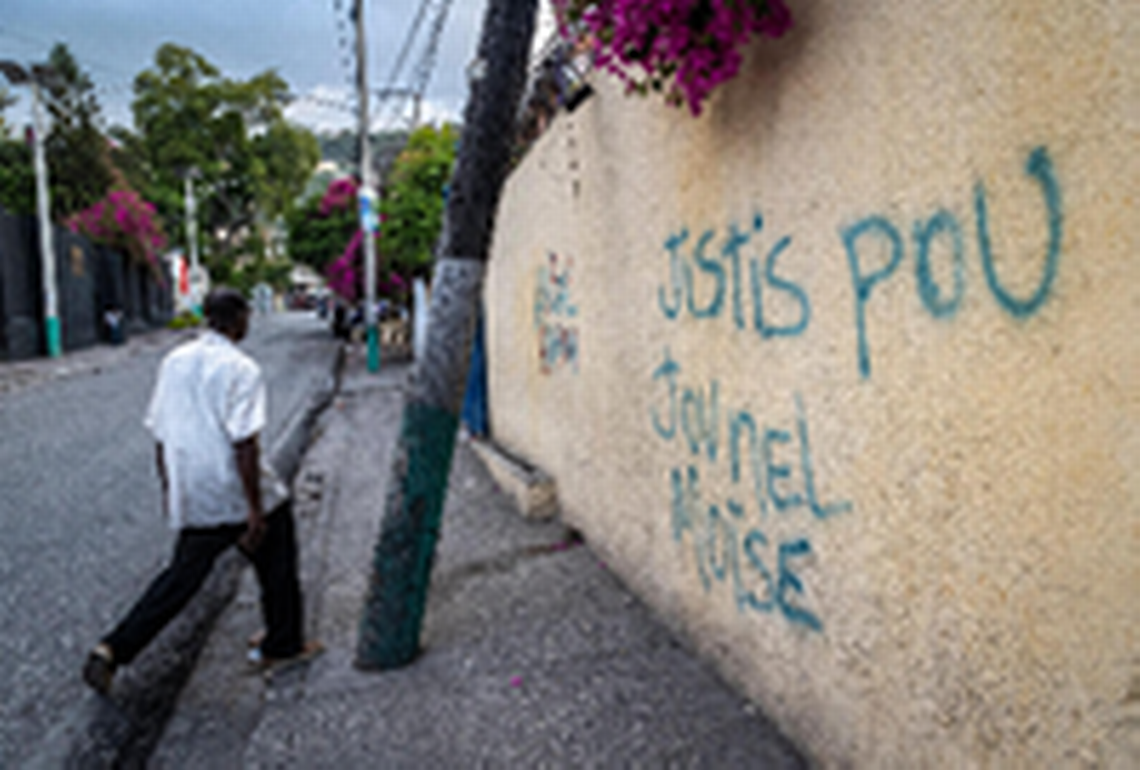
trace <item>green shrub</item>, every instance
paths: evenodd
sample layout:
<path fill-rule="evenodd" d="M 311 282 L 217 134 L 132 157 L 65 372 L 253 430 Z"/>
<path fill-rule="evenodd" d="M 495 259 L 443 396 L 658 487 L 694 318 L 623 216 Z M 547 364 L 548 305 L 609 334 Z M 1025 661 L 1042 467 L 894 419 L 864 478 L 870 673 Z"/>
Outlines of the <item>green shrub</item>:
<path fill-rule="evenodd" d="M 193 328 L 200 326 L 202 322 L 200 318 L 191 311 L 184 311 L 173 318 L 168 324 L 168 328 L 178 330 Z"/>

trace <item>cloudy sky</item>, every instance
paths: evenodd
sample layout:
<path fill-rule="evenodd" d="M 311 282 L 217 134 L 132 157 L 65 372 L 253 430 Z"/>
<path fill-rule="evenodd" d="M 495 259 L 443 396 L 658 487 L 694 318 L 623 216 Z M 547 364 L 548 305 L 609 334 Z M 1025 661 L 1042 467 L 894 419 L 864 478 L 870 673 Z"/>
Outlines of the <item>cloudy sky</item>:
<path fill-rule="evenodd" d="M 64 41 L 96 83 L 107 123 L 130 125 L 131 82 L 137 73 L 152 64 L 155 50 L 166 41 L 189 47 L 204 56 L 227 76 L 244 79 L 271 67 L 277 69 L 300 99 L 287 110 L 290 118 L 317 130 L 355 126 L 352 112 L 326 103 L 348 105 L 352 87 L 354 35 L 347 15 L 352 0 L 0 0 L 0 59 L 24 63 L 44 60 L 53 43 Z M 464 68 L 474 55 L 486 0 L 452 0 L 423 114 L 429 119 L 459 117 L 466 97 Z M 422 0 L 364 0 L 370 83 L 376 88 L 388 83 L 394 63 Z M 28 121 L 28 98 L 22 89 L 12 89 L 21 101 L 8 111 L 8 123 L 20 125 Z M 403 85 L 425 44 L 426 22 L 404 67 Z M 545 13 L 540 35 L 550 33 Z"/>

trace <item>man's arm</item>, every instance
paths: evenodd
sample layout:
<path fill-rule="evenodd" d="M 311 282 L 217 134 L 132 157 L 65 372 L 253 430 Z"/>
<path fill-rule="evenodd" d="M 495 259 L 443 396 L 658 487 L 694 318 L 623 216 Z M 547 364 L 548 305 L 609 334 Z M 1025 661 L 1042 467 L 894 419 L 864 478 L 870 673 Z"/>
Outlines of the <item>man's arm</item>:
<path fill-rule="evenodd" d="M 168 481 L 164 461 L 164 448 L 162 442 L 155 442 L 155 455 L 156 471 L 162 485 L 164 491 L 168 488 Z"/>
<path fill-rule="evenodd" d="M 168 503 L 168 478 L 166 472 L 164 460 L 164 448 L 162 442 L 155 442 L 155 459 L 156 471 L 161 483 L 163 515 L 169 519 L 170 514 Z"/>
<path fill-rule="evenodd" d="M 259 437 L 255 434 L 234 444 L 235 457 L 248 508 L 248 529 L 239 542 L 243 549 L 249 552 L 256 551 L 264 535 L 265 523 L 261 499 L 260 478 Z"/>

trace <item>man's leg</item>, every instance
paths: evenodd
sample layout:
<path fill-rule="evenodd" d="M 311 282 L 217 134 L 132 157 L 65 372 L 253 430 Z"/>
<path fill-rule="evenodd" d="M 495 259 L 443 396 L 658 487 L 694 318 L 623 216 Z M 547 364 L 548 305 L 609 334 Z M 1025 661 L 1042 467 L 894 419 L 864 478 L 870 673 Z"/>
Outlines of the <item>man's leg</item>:
<path fill-rule="evenodd" d="M 102 641 L 110 649 L 115 666 L 128 664 L 181 610 L 198 590 L 208 575 L 218 555 L 237 540 L 245 530 L 244 524 L 204 529 L 187 529 L 180 532 L 172 560 L 166 569 L 154 579 L 146 591 L 116 628 Z"/>
<path fill-rule="evenodd" d="M 261 654 L 266 658 L 288 658 L 298 655 L 304 649 L 304 629 L 303 604 L 298 575 L 298 559 L 292 503 L 287 501 L 266 517 L 267 527 L 263 541 L 254 555 L 246 554 L 254 565 L 261 589 L 261 603 L 266 632 L 260 646 Z"/>

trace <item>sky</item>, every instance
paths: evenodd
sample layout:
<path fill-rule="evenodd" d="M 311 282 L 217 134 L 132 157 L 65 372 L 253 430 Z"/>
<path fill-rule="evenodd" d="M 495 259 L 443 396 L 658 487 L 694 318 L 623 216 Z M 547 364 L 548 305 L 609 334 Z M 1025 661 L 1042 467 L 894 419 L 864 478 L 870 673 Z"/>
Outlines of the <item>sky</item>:
<path fill-rule="evenodd" d="M 350 56 L 356 42 L 348 16 L 351 0 L 39 0 L 0 0 L 0 58 L 25 64 L 44 60 L 54 42 L 64 42 L 96 84 L 106 125 L 130 125 L 131 84 L 136 74 L 153 64 L 154 53 L 160 45 L 169 41 L 195 50 L 229 77 L 245 79 L 270 68 L 276 69 L 299 98 L 285 112 L 290 119 L 317 131 L 356 127 L 352 106 L 355 60 Z M 427 122 L 460 118 L 466 97 L 466 66 L 474 57 L 486 0 L 452 0 L 421 115 Z M 364 0 L 369 81 L 376 89 L 388 84 L 395 60 L 423 0 Z M 7 122 L 18 127 L 30 122 L 30 98 L 21 86 L 9 89 L 20 101 L 7 111 Z M 403 86 L 423 48 L 428 25 L 425 21 L 397 86 Z M 373 128 L 385 128 L 398 105 L 388 105 Z M 544 8 L 536 43 L 550 33 L 551 25 Z M 434 9 L 442 0 L 427 0 Z"/>

